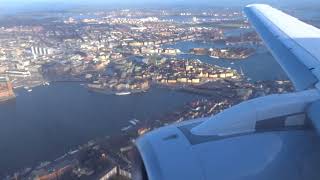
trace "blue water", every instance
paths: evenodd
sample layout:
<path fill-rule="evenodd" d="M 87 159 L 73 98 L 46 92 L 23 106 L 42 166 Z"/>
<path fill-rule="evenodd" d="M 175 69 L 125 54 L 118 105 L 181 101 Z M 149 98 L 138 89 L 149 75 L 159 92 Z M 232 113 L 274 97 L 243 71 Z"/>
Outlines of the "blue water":
<path fill-rule="evenodd" d="M 189 102 L 193 100 L 203 98 L 198 96 L 170 90 L 166 89 L 152 89 L 147 93 L 124 96 L 115 96 L 89 92 L 82 86 L 76 83 L 57 83 L 49 86 L 33 88 L 33 92 L 29 93 L 22 89 L 17 90 L 17 97 L 15 102 L 0 104 L 0 174 L 13 169 L 31 166 L 40 161 L 52 160 L 62 155 L 69 150 L 94 138 L 119 133 L 121 128 L 129 125 L 128 121 L 134 118 L 145 120 L 155 120 L 166 113 L 171 112 Z M 192 59 L 199 59 L 204 62 L 221 66 L 234 68 L 240 70 L 241 67 L 246 76 L 254 80 L 286 79 L 286 76 L 272 57 L 265 49 L 261 48 L 258 53 L 246 60 L 235 61 L 233 66 L 230 60 L 219 60 L 211 58 L 207 56 L 198 56 L 185 54 L 179 55 L 179 58 Z M 175 44 L 168 46 L 181 49 L 184 52 L 188 52 L 189 48 L 200 47 L 221 47 L 221 44 L 194 42 L 188 41 Z"/>
<path fill-rule="evenodd" d="M 200 56 L 196 55 L 188 54 L 188 51 L 192 48 L 198 47 L 199 48 L 216 48 L 223 47 L 223 45 L 214 43 L 205 43 L 198 41 L 185 41 L 183 42 L 179 42 L 175 44 L 164 46 L 169 47 L 176 48 L 180 49 L 184 54 L 179 55 L 178 58 L 185 59 L 198 59 L 203 62 L 216 65 L 227 68 L 230 67 L 239 71 L 239 72 L 243 71 L 244 75 L 254 81 L 265 80 L 273 80 L 282 79 L 280 80 L 288 79 L 287 76 L 276 61 L 266 49 L 262 47 L 257 48 L 257 53 L 250 57 L 246 59 L 240 60 L 216 59 L 210 57 L 205 55 Z"/>
<path fill-rule="evenodd" d="M 182 106 L 186 103 L 201 97 L 195 95 L 187 94 L 166 89 L 152 89 L 146 93 L 127 96 L 121 96 L 107 95 L 96 93 L 90 93 L 82 86 L 78 84 L 59 83 L 48 86 L 34 88 L 32 93 L 27 92 L 23 89 L 17 91 L 17 97 L 15 102 L 11 102 L 0 105 L 0 178 L 2 172 L 21 167 L 29 166 L 39 161 L 52 160 L 62 155 L 69 150 L 94 138 L 119 133 L 121 128 L 129 125 L 128 121 L 134 118 L 142 120 L 155 120 L 162 115 Z"/>

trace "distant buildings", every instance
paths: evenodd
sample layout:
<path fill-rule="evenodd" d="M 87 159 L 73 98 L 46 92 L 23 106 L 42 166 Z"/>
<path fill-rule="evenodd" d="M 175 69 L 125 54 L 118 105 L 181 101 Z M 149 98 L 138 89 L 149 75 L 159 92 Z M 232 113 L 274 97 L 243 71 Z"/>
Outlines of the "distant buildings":
<path fill-rule="evenodd" d="M 31 48 L 31 52 L 34 57 L 41 56 L 49 55 L 53 54 L 53 49 L 48 48 L 38 47 L 32 46 Z"/>
<path fill-rule="evenodd" d="M 14 77 L 12 78 L 18 77 L 23 78 L 30 77 L 31 75 L 30 71 L 22 70 L 9 70 L 5 71 L 5 74 L 9 77 Z"/>
<path fill-rule="evenodd" d="M 247 58 L 255 53 L 255 49 L 251 48 L 243 47 L 232 47 L 230 48 L 222 48 L 224 49 L 218 48 L 212 48 L 208 49 L 204 48 L 194 48 L 190 50 L 190 53 L 197 55 L 209 55 L 210 57 L 217 58 L 231 59 L 234 60 L 239 59 L 243 59 Z"/>

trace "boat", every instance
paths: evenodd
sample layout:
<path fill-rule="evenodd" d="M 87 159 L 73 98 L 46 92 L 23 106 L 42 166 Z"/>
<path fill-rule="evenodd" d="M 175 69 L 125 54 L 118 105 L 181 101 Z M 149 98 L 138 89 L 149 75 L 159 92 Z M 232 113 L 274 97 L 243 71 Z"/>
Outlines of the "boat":
<path fill-rule="evenodd" d="M 133 120 L 128 121 L 133 125 L 138 125 L 136 124 L 138 123 Z"/>
<path fill-rule="evenodd" d="M 51 162 L 47 161 L 43 162 L 42 162 L 35 168 L 37 169 L 41 169 L 51 164 Z"/>
<path fill-rule="evenodd" d="M 80 151 L 79 150 L 79 149 L 75 149 L 77 150 L 69 151 L 68 154 L 71 155 L 75 154 Z"/>
<path fill-rule="evenodd" d="M 43 86 L 49 86 L 51 84 L 48 82 L 43 82 Z"/>
<path fill-rule="evenodd" d="M 26 91 L 31 92 L 32 92 L 32 89 L 29 89 Z"/>
<path fill-rule="evenodd" d="M 118 96 L 130 95 L 132 93 L 130 92 L 119 92 L 115 94 Z"/>
<path fill-rule="evenodd" d="M 121 131 L 125 131 L 129 130 L 132 126 L 130 124 L 129 126 L 122 128 Z"/>
<path fill-rule="evenodd" d="M 66 152 L 63 156 L 59 157 L 58 158 L 54 160 L 56 162 L 61 160 L 65 158 L 68 154 Z"/>
<path fill-rule="evenodd" d="M 234 62 L 231 62 L 231 65 L 234 65 Z"/>
<path fill-rule="evenodd" d="M 221 57 L 212 55 L 209 57 L 216 59 L 221 59 L 219 58 Z"/>
<path fill-rule="evenodd" d="M 241 66 L 240 67 L 240 75 L 244 77 L 245 75 Z"/>

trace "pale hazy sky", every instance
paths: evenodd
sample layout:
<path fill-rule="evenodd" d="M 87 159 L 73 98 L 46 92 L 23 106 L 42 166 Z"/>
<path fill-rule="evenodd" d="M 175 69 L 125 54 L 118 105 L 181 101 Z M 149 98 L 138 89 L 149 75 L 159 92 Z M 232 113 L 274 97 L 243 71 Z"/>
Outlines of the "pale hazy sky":
<path fill-rule="evenodd" d="M 141 3 L 168 3 L 172 4 L 195 3 L 210 3 L 208 4 L 217 3 L 221 4 L 224 3 L 242 4 L 258 2 L 259 3 L 279 3 L 283 4 L 286 3 L 290 4 L 291 3 L 295 3 L 299 2 L 304 3 L 317 2 L 320 0 L 0 0 L 1 5 L 2 4 L 17 4 L 21 3 L 25 4 L 40 3 L 75 3 L 73 4 L 82 3 L 103 3 L 107 4 L 114 3 L 128 4 Z"/>
<path fill-rule="evenodd" d="M 125 5 L 129 6 L 134 5 L 139 7 L 143 7 L 149 5 L 183 5 L 187 6 L 192 4 L 195 5 L 216 6 L 215 5 L 219 6 L 227 4 L 230 5 L 236 5 L 243 6 L 247 4 L 256 3 L 267 3 L 275 6 L 287 6 L 299 4 L 303 5 L 307 5 L 311 6 L 316 3 L 320 6 L 320 0 L 0 0 L 0 11 L 7 11 L 5 12 L 24 9 L 51 9 L 56 10 L 60 8 L 72 7 L 78 5 L 84 6 L 105 5 L 109 5 L 107 6 L 114 5 L 114 6 L 121 5 Z"/>

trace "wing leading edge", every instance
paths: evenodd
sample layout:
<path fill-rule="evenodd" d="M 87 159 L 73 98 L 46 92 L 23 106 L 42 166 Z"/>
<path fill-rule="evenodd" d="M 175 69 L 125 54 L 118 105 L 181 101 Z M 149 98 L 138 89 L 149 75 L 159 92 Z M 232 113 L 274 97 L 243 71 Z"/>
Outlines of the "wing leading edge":
<path fill-rule="evenodd" d="M 304 90 L 315 87 L 320 78 L 320 30 L 312 26 L 301 21 L 296 18 L 286 14 L 279 10 L 275 9 L 268 5 L 260 4 L 252 4 L 254 5 L 249 5 L 245 8 L 245 12 L 250 21 L 264 41 L 267 46 L 293 83 L 297 91 Z"/>

